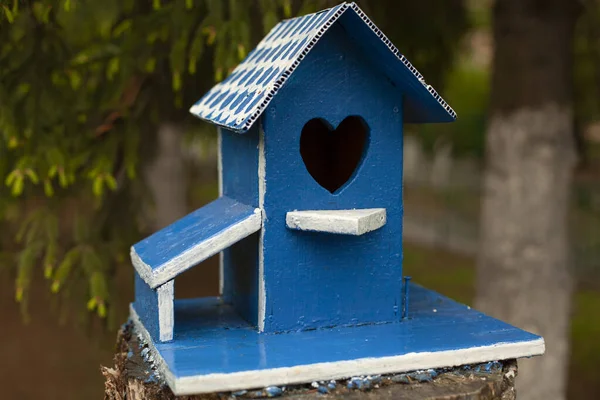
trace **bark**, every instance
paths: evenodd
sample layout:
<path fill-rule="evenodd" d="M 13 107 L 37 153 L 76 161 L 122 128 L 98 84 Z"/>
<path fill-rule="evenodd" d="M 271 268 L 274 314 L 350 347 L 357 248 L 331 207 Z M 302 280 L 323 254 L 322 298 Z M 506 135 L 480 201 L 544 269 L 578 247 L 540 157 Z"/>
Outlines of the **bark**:
<path fill-rule="evenodd" d="M 162 228 L 187 214 L 187 204 L 186 197 L 187 181 L 185 173 L 184 157 L 182 151 L 182 144 L 183 132 L 179 126 L 168 123 L 163 123 L 158 127 L 156 156 L 152 163 L 145 170 L 146 181 L 152 194 L 154 207 L 153 220 L 153 228 L 157 230 Z"/>
<path fill-rule="evenodd" d="M 569 345 L 569 326 L 572 286 L 569 268 L 568 215 L 572 174 L 576 159 L 573 130 L 572 71 L 574 26 L 579 12 L 579 2 L 572 0 L 497 0 L 493 10 L 495 47 L 493 64 L 491 114 L 486 139 L 487 164 L 484 176 L 484 188 L 481 221 L 481 242 L 479 258 L 476 306 L 483 311 L 517 326 L 543 336 L 547 342 L 545 356 L 520 362 L 520 377 L 517 383 L 518 399 L 565 399 L 566 391 Z"/>

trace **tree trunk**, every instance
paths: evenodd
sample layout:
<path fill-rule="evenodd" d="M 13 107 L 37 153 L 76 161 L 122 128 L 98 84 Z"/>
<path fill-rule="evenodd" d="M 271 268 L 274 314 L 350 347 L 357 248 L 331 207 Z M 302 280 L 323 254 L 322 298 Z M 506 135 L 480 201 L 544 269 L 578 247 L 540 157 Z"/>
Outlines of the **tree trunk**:
<path fill-rule="evenodd" d="M 182 217 L 187 213 L 186 191 L 187 186 L 182 148 L 182 141 L 183 133 L 178 125 L 163 123 L 158 127 L 156 156 L 152 163 L 145 170 L 145 178 L 152 194 L 154 207 L 152 227 L 157 230 L 162 228 Z"/>
<path fill-rule="evenodd" d="M 573 131 L 572 70 L 574 26 L 579 13 L 579 2 L 574 0 L 496 0 L 493 11 L 493 31 L 495 44 L 493 65 L 491 110 L 486 143 L 487 158 L 481 220 L 481 233 L 476 306 L 483 311 L 517 326 L 543 336 L 546 341 L 546 355 L 520 362 L 520 377 L 517 383 L 519 399 L 565 399 L 569 349 L 569 328 L 572 282 L 569 269 L 568 214 L 572 173 L 576 160 Z"/>

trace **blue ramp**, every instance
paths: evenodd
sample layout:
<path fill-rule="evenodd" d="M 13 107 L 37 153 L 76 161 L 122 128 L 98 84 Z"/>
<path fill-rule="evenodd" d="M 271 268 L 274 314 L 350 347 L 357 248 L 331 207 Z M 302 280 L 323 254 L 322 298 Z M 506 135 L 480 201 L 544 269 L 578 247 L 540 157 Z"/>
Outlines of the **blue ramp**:
<path fill-rule="evenodd" d="M 227 197 L 220 198 L 199 209 L 132 246 L 131 251 L 131 259 L 134 266 L 142 278 L 150 287 L 155 288 L 173 279 L 179 274 L 261 229 L 262 219 L 260 210 Z"/>

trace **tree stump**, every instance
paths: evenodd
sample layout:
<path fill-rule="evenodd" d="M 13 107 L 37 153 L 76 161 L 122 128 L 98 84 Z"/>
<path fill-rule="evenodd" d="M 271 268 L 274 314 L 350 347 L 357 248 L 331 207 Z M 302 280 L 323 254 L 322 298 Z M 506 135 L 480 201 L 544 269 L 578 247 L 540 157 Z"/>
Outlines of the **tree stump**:
<path fill-rule="evenodd" d="M 143 357 L 144 353 L 136 335 L 132 334 L 132 324 L 125 324 L 118 334 L 113 367 L 101 367 L 102 374 L 106 377 L 104 400 L 204 400 L 239 399 L 239 400 L 276 397 L 292 400 L 304 400 L 321 398 L 361 400 L 366 399 L 445 400 L 513 400 L 517 398 L 514 385 L 517 372 L 517 360 L 512 360 L 436 370 L 418 371 L 407 373 L 367 377 L 356 377 L 337 381 L 315 382 L 311 384 L 274 387 L 228 393 L 218 393 L 189 396 L 175 396 L 166 384 L 155 378 L 154 372 Z"/>

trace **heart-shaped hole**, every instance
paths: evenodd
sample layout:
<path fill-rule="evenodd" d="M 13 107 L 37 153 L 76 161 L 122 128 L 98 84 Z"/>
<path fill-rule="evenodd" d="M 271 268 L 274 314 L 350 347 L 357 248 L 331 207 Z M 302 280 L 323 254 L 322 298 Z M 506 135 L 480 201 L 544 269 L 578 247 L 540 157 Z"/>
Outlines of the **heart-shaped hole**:
<path fill-rule="evenodd" d="M 319 118 L 313 119 L 307 122 L 302 129 L 300 140 L 300 154 L 309 173 L 317 183 L 332 193 L 338 190 L 351 178 L 361 162 L 367 146 L 369 129 L 364 119 L 358 116 L 349 116 L 342 121 L 336 129 L 324 120 Z"/>

